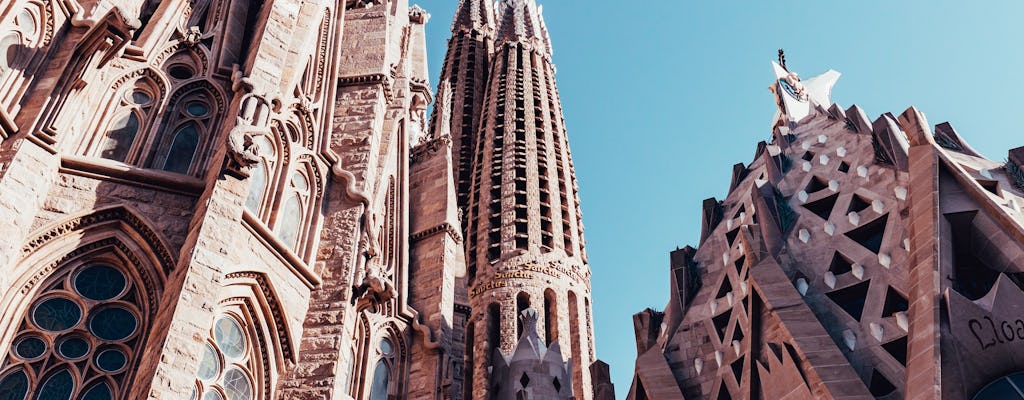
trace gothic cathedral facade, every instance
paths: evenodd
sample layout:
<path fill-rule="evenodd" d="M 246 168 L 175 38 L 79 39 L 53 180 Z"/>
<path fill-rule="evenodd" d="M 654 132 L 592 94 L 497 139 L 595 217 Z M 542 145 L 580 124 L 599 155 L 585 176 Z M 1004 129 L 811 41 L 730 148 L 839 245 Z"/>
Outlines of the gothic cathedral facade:
<path fill-rule="evenodd" d="M 319 399 L 612 399 L 607 366 L 595 358 L 588 264 L 576 180 L 554 77 L 550 39 L 539 6 L 532 0 L 460 0 L 437 92 L 428 81 L 424 10 L 401 0 L 10 0 L 0 5 L 0 353 L 0 399 L 185 399 L 220 400 Z"/>

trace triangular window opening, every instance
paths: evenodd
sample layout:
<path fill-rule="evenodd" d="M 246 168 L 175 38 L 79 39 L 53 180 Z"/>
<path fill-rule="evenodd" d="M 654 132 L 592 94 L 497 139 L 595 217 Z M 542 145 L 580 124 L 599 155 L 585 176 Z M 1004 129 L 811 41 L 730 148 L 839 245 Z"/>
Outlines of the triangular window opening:
<path fill-rule="evenodd" d="M 723 282 L 715 298 L 720 298 L 724 297 L 733 290 L 728 275 L 723 280 Z"/>
<path fill-rule="evenodd" d="M 999 189 L 999 182 L 990 180 L 978 180 L 978 183 L 987 191 L 997 196 L 1001 196 Z"/>
<path fill-rule="evenodd" d="M 730 321 L 731 314 L 730 310 L 711 319 L 718 334 L 718 336 L 721 342 L 725 342 L 725 333 L 728 326 L 728 322 Z"/>
<path fill-rule="evenodd" d="M 818 177 L 813 177 L 810 181 L 805 189 L 806 193 L 810 194 L 818 192 L 827 188 L 828 186 L 827 182 L 822 179 Z"/>
<path fill-rule="evenodd" d="M 878 397 L 890 394 L 897 388 L 877 370 L 873 370 L 870 385 L 870 391 L 873 396 Z"/>
<path fill-rule="evenodd" d="M 737 274 L 741 279 L 743 278 L 742 271 L 745 264 L 745 256 L 740 256 L 734 263 L 734 265 L 736 269 Z"/>
<path fill-rule="evenodd" d="M 648 400 L 649 398 L 647 394 L 646 390 L 641 379 L 637 375 L 636 380 L 637 385 L 636 388 L 636 400 Z M 557 384 L 559 383 L 556 377 L 555 382 Z M 561 385 L 556 385 L 557 389 Z M 559 391 L 560 393 L 560 388 Z"/>
<path fill-rule="evenodd" d="M 741 382 L 742 380 L 743 367 L 744 357 L 742 356 L 735 361 L 730 365 L 737 382 Z"/>
<path fill-rule="evenodd" d="M 877 219 L 856 229 L 846 233 L 846 236 L 855 241 L 869 250 L 877 254 L 880 251 L 884 238 L 888 215 L 885 215 Z"/>
<path fill-rule="evenodd" d="M 836 194 L 804 205 L 805 208 L 827 221 L 829 219 L 833 209 L 838 199 L 839 194 Z"/>
<path fill-rule="evenodd" d="M 737 226 L 737 228 L 730 231 L 726 233 L 726 236 L 729 246 L 732 247 L 738 235 L 739 228 Z"/>
<path fill-rule="evenodd" d="M 720 386 L 718 396 L 717 395 L 717 400 L 732 400 L 732 398 L 729 392 L 724 380 L 723 380 Z"/>
<path fill-rule="evenodd" d="M 870 202 L 858 195 L 854 195 L 851 200 L 847 213 L 854 212 L 860 212 L 866 209 L 871 206 Z"/>
<path fill-rule="evenodd" d="M 733 333 L 732 338 L 733 341 L 738 341 L 742 342 L 744 337 L 743 332 L 740 326 L 740 324 L 736 324 L 733 329 Z"/>
<path fill-rule="evenodd" d="M 856 320 L 860 321 L 864 309 L 870 281 L 866 281 L 853 286 L 827 293 L 828 297 Z"/>
<path fill-rule="evenodd" d="M 903 365 L 906 366 L 908 340 L 906 335 L 900 338 L 889 342 L 882 345 L 883 349 Z"/>
<path fill-rule="evenodd" d="M 888 287 L 882 313 L 882 317 L 892 317 L 895 313 L 908 311 L 909 304 L 907 298 L 891 287 Z"/>
<path fill-rule="evenodd" d="M 831 263 L 829 269 L 835 276 L 838 276 L 852 271 L 852 261 L 851 261 L 840 253 L 839 252 L 835 252 Z"/>

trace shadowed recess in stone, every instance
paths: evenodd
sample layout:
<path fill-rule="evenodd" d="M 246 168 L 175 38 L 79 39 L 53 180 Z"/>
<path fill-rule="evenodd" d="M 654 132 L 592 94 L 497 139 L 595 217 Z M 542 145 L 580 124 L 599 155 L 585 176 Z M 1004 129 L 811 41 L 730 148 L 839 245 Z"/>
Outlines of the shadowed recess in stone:
<path fill-rule="evenodd" d="M 730 365 L 734 376 L 738 382 L 742 382 L 743 364 L 745 357 L 741 356 Z"/>
<path fill-rule="evenodd" d="M 908 340 L 907 335 L 882 345 L 882 348 L 901 364 L 906 366 Z"/>
<path fill-rule="evenodd" d="M 828 188 L 828 182 L 816 176 L 810 180 L 804 191 L 809 194 L 812 194 Z"/>
<path fill-rule="evenodd" d="M 870 281 L 865 281 L 855 285 L 828 293 L 826 294 L 831 300 L 842 308 L 848 314 L 856 320 L 860 321 L 864 308 Z"/>
<path fill-rule="evenodd" d="M 885 230 L 888 218 L 888 214 L 883 216 L 860 227 L 846 233 L 846 236 L 860 244 L 862 246 L 875 253 L 879 252 L 883 242 Z"/>
<path fill-rule="evenodd" d="M 871 206 L 870 202 L 866 200 L 862 197 L 858 195 L 854 195 L 851 200 L 850 204 L 848 208 L 847 213 L 854 212 L 860 212 L 866 209 Z"/>
<path fill-rule="evenodd" d="M 729 245 L 731 248 L 734 244 L 735 240 L 737 237 L 739 232 L 739 228 L 738 227 L 726 233 L 726 237 Z"/>
<path fill-rule="evenodd" d="M 841 162 L 838 168 L 839 171 L 843 173 L 848 173 L 850 169 L 850 164 L 844 161 L 845 162 Z"/>
<path fill-rule="evenodd" d="M 993 255 L 978 252 L 978 247 L 988 239 L 976 237 L 976 229 L 973 222 L 978 211 L 971 211 L 944 215 L 950 224 L 954 264 L 953 288 L 970 300 L 976 300 L 986 295 L 994 286 L 999 275 L 999 272 L 991 268 L 989 261 Z"/>
<path fill-rule="evenodd" d="M 847 273 L 851 272 L 852 268 L 852 262 L 846 257 L 837 251 L 835 252 L 830 265 L 829 269 L 834 275 L 838 276 Z"/>
<path fill-rule="evenodd" d="M 725 343 L 726 333 L 726 329 L 731 316 L 731 309 L 711 319 L 721 342 Z"/>
<path fill-rule="evenodd" d="M 719 388 L 719 392 L 717 398 L 719 400 L 732 400 L 732 398 L 725 383 L 724 378 L 721 383 Z"/>
<path fill-rule="evenodd" d="M 813 153 L 809 151 L 803 154 L 802 159 L 806 161 L 812 161 L 814 157 L 814 153 Z"/>
<path fill-rule="evenodd" d="M 894 287 L 889 286 L 886 294 L 885 301 L 882 312 L 882 317 L 892 317 L 895 313 L 903 311 L 904 312 L 908 310 L 908 299 L 893 288 Z"/>
<path fill-rule="evenodd" d="M 736 269 L 737 274 L 742 280 L 743 276 L 742 273 L 745 262 L 746 261 L 745 256 L 740 256 L 734 263 L 734 265 Z"/>
<path fill-rule="evenodd" d="M 827 221 L 828 220 L 837 201 L 840 194 L 835 194 L 830 196 L 829 196 L 811 203 L 808 203 L 802 206 Z"/>
<path fill-rule="evenodd" d="M 869 387 L 871 394 L 877 397 L 887 395 L 895 391 L 896 387 L 883 375 L 877 370 L 873 370 L 871 379 L 870 388 Z"/>
<path fill-rule="evenodd" d="M 715 298 L 720 298 L 725 297 L 728 293 L 732 292 L 733 288 L 727 275 L 723 280 L 723 282 Z"/>

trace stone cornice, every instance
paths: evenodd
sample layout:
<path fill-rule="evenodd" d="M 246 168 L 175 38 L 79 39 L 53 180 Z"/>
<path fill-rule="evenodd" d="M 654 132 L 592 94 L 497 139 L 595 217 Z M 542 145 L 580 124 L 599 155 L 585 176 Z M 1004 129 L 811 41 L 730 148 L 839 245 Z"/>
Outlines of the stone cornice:
<path fill-rule="evenodd" d="M 446 148 L 451 148 L 452 144 L 452 138 L 448 135 L 444 135 L 421 143 L 411 150 L 410 159 L 413 164 L 420 162 L 425 158 L 434 154 Z"/>
<path fill-rule="evenodd" d="M 462 239 L 461 234 L 457 228 L 446 222 L 436 226 L 414 234 L 410 236 L 410 242 L 414 244 L 427 238 L 443 232 L 448 234 L 456 243 L 461 243 Z"/>
<path fill-rule="evenodd" d="M 338 87 L 361 86 L 379 85 L 382 87 L 388 103 L 392 102 L 393 98 L 392 90 L 393 84 L 393 78 L 383 73 L 376 74 L 371 74 L 343 77 L 339 78 L 337 82 Z"/>

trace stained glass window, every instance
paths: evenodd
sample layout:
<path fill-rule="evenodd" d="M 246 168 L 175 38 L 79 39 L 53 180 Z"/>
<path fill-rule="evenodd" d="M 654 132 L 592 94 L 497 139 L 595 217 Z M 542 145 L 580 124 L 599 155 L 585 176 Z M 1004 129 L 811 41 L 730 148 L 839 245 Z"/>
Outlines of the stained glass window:
<path fill-rule="evenodd" d="M 206 343 L 204 354 L 200 364 L 199 369 L 197 374 L 200 379 L 205 380 L 210 380 L 216 377 L 221 369 L 221 365 L 217 351 L 212 345 Z"/>
<path fill-rule="evenodd" d="M 100 156 L 104 158 L 124 162 L 136 138 L 140 125 L 139 117 L 134 112 L 131 112 L 114 121 L 108 129 L 100 149 Z"/>
<path fill-rule="evenodd" d="M 278 228 L 278 236 L 282 241 L 291 246 L 295 245 L 298 238 L 298 232 L 299 226 L 302 221 L 302 203 L 297 194 L 292 194 L 285 203 L 283 208 L 281 217 Z"/>
<path fill-rule="evenodd" d="M 45 330 L 52 331 L 61 331 L 66 330 L 78 324 L 82 316 L 82 311 L 78 304 L 71 300 L 63 297 L 55 297 L 44 301 L 37 305 L 33 313 L 33 319 L 37 326 Z"/>
<path fill-rule="evenodd" d="M 110 387 L 104 382 L 99 382 L 90 387 L 85 393 L 82 398 L 82 400 L 112 400 L 113 396 Z"/>
<path fill-rule="evenodd" d="M 216 319 L 211 332 L 211 340 L 207 344 L 197 371 L 197 385 L 196 396 L 201 395 L 202 400 L 252 400 L 254 396 L 254 386 L 247 372 L 250 367 L 249 360 L 249 341 L 243 328 L 236 318 L 229 316 L 223 316 Z"/>
<path fill-rule="evenodd" d="M 9 356 L 0 361 L 0 371 L 16 371 L 0 378 L 0 400 L 109 400 L 124 396 L 109 382 L 124 380 L 132 354 L 143 342 L 134 335 L 142 324 L 141 314 L 134 302 L 138 297 L 133 286 L 121 269 L 107 264 L 86 264 L 80 267 L 58 270 L 60 274 L 47 279 L 48 285 L 39 289 L 39 297 L 33 301 L 9 350 Z M 34 388 L 31 397 L 25 394 L 29 388 Z"/>
<path fill-rule="evenodd" d="M 48 378 L 39 389 L 36 400 L 69 400 L 74 391 L 74 378 L 68 370 L 64 369 Z"/>
<path fill-rule="evenodd" d="M 40 337 L 33 335 L 20 339 L 15 346 L 15 355 L 24 360 L 33 360 L 43 355 L 47 349 L 47 345 Z"/>
<path fill-rule="evenodd" d="M 370 400 L 387 400 L 388 387 L 390 376 L 390 369 L 384 360 L 380 360 L 375 367 L 373 375 L 371 392 L 370 395 Z"/>
<path fill-rule="evenodd" d="M 124 368 L 127 364 L 127 355 L 122 351 L 115 349 L 108 349 L 98 354 L 95 363 L 99 369 L 105 372 L 118 372 Z"/>
<path fill-rule="evenodd" d="M 126 279 L 124 275 L 116 269 L 112 267 L 104 265 L 97 265 L 86 268 L 76 276 L 74 286 L 77 292 L 88 299 L 99 301 L 103 301 L 113 299 L 122 293 L 126 287 Z"/>
<path fill-rule="evenodd" d="M 240 370 L 236 368 L 232 368 L 225 372 L 223 384 L 227 396 L 227 400 L 250 400 L 252 397 L 252 389 L 251 384 L 247 376 Z"/>
<path fill-rule="evenodd" d="M 0 400 L 23 400 L 28 393 L 29 381 L 27 376 L 24 371 L 20 370 L 9 374 L 0 381 Z"/>
<path fill-rule="evenodd" d="M 138 324 L 135 315 L 126 309 L 116 306 L 101 310 L 93 317 L 90 326 L 91 331 L 99 338 L 110 341 L 118 341 L 126 338 L 132 335 L 135 331 Z"/>
<path fill-rule="evenodd" d="M 77 360 L 82 358 L 90 352 L 90 343 L 81 337 L 72 336 L 62 340 L 58 347 L 58 351 L 61 356 L 68 360 Z"/>
<path fill-rule="evenodd" d="M 223 317 L 217 320 L 215 327 L 215 339 L 218 346 L 224 353 L 228 357 L 234 359 L 242 357 L 245 353 L 246 340 L 240 326 L 233 318 L 227 317 Z"/>
<path fill-rule="evenodd" d="M 250 175 L 250 187 L 246 202 L 246 208 L 255 213 L 259 211 L 262 199 L 266 189 L 268 174 L 266 163 L 261 160 L 253 169 Z"/>
<path fill-rule="evenodd" d="M 973 400 L 1017 400 L 1024 399 L 1024 371 L 1001 378 L 987 385 L 973 397 Z"/>
<path fill-rule="evenodd" d="M 168 171 L 182 173 L 188 173 L 198 145 L 199 137 L 199 132 L 195 122 L 190 122 L 177 130 L 175 134 L 162 169 Z"/>

